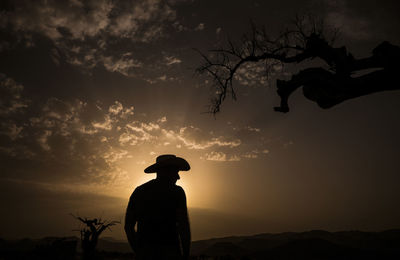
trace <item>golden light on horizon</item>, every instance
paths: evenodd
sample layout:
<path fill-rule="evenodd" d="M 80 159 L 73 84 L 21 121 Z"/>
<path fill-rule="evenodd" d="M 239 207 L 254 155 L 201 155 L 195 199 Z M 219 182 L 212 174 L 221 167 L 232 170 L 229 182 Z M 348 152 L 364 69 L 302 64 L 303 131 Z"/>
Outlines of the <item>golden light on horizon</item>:
<path fill-rule="evenodd" d="M 181 186 L 184 190 L 186 194 L 188 205 L 190 207 L 207 208 L 211 208 L 215 207 L 214 202 L 218 185 L 215 178 L 210 178 L 214 175 L 214 171 L 206 161 L 199 159 L 193 154 L 184 154 L 172 149 L 171 154 L 176 154 L 177 156 L 185 158 L 191 166 L 191 170 L 186 172 L 184 171 L 179 172 L 180 179 L 177 181 L 176 185 Z M 121 188 L 117 196 L 127 200 L 135 188 L 157 177 L 155 173 L 148 174 L 144 173 L 144 169 L 154 163 L 157 156 L 161 154 L 165 154 L 167 152 L 162 152 L 164 153 L 150 154 L 141 157 L 136 161 L 129 160 L 120 165 L 125 168 L 127 172 L 127 181 L 123 183 Z"/>

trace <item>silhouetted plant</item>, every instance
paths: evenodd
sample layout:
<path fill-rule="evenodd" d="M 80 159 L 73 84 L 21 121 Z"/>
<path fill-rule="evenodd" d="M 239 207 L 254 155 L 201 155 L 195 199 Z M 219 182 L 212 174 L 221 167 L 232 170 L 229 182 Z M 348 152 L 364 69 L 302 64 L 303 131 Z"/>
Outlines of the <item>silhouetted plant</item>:
<path fill-rule="evenodd" d="M 247 66 L 263 61 L 264 71 L 261 77 L 269 77 L 280 73 L 284 65 L 302 63 L 302 68 L 308 65 L 301 62 L 318 58 L 324 62 L 325 66 L 305 68 L 294 74 L 290 80 L 276 80 L 277 92 L 281 99 L 280 106 L 274 108 L 276 112 L 289 112 L 288 97 L 297 89 L 303 86 L 303 93 L 305 97 L 315 102 L 322 108 L 330 108 L 346 100 L 376 92 L 400 89 L 397 75 L 400 70 L 400 47 L 384 42 L 377 46 L 372 52 L 373 56 L 356 60 L 351 53 L 347 52 L 346 47 L 334 48 L 334 43 L 338 35 L 338 30 L 325 25 L 323 21 L 307 14 L 307 16 L 298 16 L 291 25 L 276 37 L 269 35 L 265 28 L 251 24 L 251 32 L 242 36 L 241 40 L 236 43 L 229 39 L 226 44 L 219 48 L 210 50 L 208 55 L 198 51 L 204 61 L 196 70 L 199 74 L 205 74 L 211 78 L 216 89 L 216 95 L 211 104 L 210 112 L 214 114 L 220 111 L 221 105 L 229 94 L 235 101 L 237 95 L 233 85 L 234 80 L 239 80 L 243 71 L 257 77 L 257 72 Z M 368 69 L 374 70 L 360 76 L 354 76 L 355 72 Z"/>
<path fill-rule="evenodd" d="M 70 214 L 75 218 L 85 225 L 79 230 L 80 234 L 81 243 L 83 254 L 84 259 L 92 259 L 95 257 L 96 247 L 100 236 L 104 230 L 109 229 L 111 232 L 111 226 L 115 225 L 120 223 L 120 221 L 109 221 L 95 218 L 93 219 L 84 218 Z"/>

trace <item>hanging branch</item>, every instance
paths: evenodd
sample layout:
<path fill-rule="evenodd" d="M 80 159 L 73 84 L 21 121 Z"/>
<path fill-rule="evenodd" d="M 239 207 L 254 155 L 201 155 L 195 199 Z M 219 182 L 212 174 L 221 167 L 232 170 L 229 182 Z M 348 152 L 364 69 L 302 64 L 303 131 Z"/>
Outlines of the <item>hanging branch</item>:
<path fill-rule="evenodd" d="M 261 62 L 265 63 L 265 74 L 267 78 L 275 65 L 296 64 L 318 58 L 328 65 L 328 70 L 321 67 L 304 69 L 287 81 L 277 80 L 277 92 L 281 99 L 281 104 L 275 110 L 281 112 L 289 112 L 288 98 L 296 89 L 303 86 L 303 91 L 306 98 L 316 102 L 321 108 L 329 108 L 345 100 L 379 91 L 399 89 L 399 84 L 388 84 L 394 77 L 399 68 L 400 52 L 399 47 L 384 42 L 372 51 L 374 56 L 362 59 L 355 59 L 352 54 L 347 52 L 345 47 L 336 48 L 332 47 L 338 35 L 339 30 L 328 28 L 321 19 L 316 19 L 312 16 L 296 16 L 291 26 L 274 38 L 267 33 L 264 27 L 258 27 L 252 22 L 250 33 L 243 35 L 239 43 L 235 43 L 229 38 L 225 46 L 209 51 L 208 56 L 197 49 L 204 62 L 195 70 L 200 74 L 204 74 L 211 78 L 217 94 L 212 101 L 210 112 L 214 114 L 218 113 L 224 100 L 229 96 L 236 100 L 236 92 L 233 84 L 240 68 L 247 64 Z M 354 78 L 352 76 L 355 71 L 372 68 L 382 69 L 382 72 L 373 72 L 363 76 Z"/>

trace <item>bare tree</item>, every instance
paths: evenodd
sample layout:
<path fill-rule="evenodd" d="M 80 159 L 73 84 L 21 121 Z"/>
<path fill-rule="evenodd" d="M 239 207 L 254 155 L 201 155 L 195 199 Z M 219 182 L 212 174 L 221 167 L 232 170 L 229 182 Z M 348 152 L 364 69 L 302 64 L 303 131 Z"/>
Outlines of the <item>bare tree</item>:
<path fill-rule="evenodd" d="M 400 85 L 396 74 L 399 72 L 400 48 L 385 41 L 372 50 L 372 56 L 361 59 L 355 59 L 352 54 L 347 51 L 346 47 L 334 48 L 334 43 L 338 35 L 338 30 L 325 25 L 323 21 L 307 14 L 307 16 L 297 16 L 291 26 L 274 38 L 267 33 L 265 27 L 261 27 L 251 24 L 251 33 L 243 35 L 238 44 L 229 39 L 224 46 L 209 51 L 208 55 L 198 51 L 204 61 L 196 70 L 199 74 L 205 74 L 211 77 L 213 84 L 217 89 L 215 97 L 212 101 L 210 112 L 214 114 L 220 111 L 221 106 L 226 97 L 230 95 L 233 99 L 237 99 L 233 82 L 238 76 L 240 69 L 249 64 L 263 62 L 267 78 L 277 65 L 283 66 L 289 64 L 295 64 L 303 66 L 304 62 L 308 60 L 318 59 L 324 62 L 326 66 L 304 68 L 294 75 L 288 81 L 276 79 L 277 92 L 281 99 L 280 106 L 274 107 L 275 111 L 284 112 L 289 112 L 288 97 L 297 89 L 303 86 L 303 93 L 305 97 L 315 102 L 322 108 L 330 108 L 346 100 L 380 91 L 400 89 Z M 370 69 L 369 73 L 359 76 L 354 75 L 359 71 Z"/>
<path fill-rule="evenodd" d="M 93 219 L 84 218 L 70 214 L 84 225 L 80 230 L 76 230 L 80 232 L 83 254 L 85 259 L 91 259 L 95 257 L 95 252 L 98 240 L 103 231 L 107 229 L 111 230 L 111 226 L 115 225 L 120 223 L 120 221 L 109 221 L 95 218 Z"/>

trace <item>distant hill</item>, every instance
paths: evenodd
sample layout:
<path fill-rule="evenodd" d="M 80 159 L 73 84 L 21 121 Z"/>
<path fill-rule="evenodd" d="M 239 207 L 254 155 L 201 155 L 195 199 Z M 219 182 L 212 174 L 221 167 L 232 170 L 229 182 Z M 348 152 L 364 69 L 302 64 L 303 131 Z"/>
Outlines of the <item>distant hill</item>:
<path fill-rule="evenodd" d="M 101 251 L 113 252 L 130 253 L 132 252 L 132 250 L 130 246 L 126 241 L 122 241 L 106 237 L 108 238 L 101 238 L 98 243 L 98 250 Z"/>
<path fill-rule="evenodd" d="M 267 233 L 250 236 L 237 236 L 217 238 L 192 242 L 192 259 L 224 259 L 253 260 L 278 259 L 282 260 L 289 259 L 364 259 L 400 259 L 400 229 L 380 232 L 369 232 L 353 231 L 331 232 L 316 230 L 305 232 L 292 232 L 272 234 Z M 63 238 L 25 239 L 11 241 L 0 239 L 0 259 L 56 259 L 54 256 L 63 256 L 59 259 L 74 259 L 73 255 L 80 255 L 79 239 L 75 237 Z M 106 237 L 99 240 L 98 249 L 101 253 L 101 259 L 132 259 L 131 250 L 127 242 Z M 34 258 L 26 257 L 34 254 Z"/>
<path fill-rule="evenodd" d="M 223 256 L 227 259 L 252 259 L 256 260 L 273 259 L 361 259 L 400 259 L 400 230 L 391 230 L 380 232 L 345 231 L 341 232 L 330 232 L 319 230 L 296 233 L 261 234 L 250 236 L 237 236 L 196 241 L 192 243 L 192 255 L 207 257 L 207 256 L 214 257 L 208 259 L 216 259 Z"/>
<path fill-rule="evenodd" d="M 61 260 L 74 259 L 77 254 L 78 237 L 47 237 L 42 239 L 31 239 L 27 238 L 19 240 L 8 240 L 0 239 L 0 260 L 16 259 L 20 260 L 29 259 L 56 259 Z"/>

